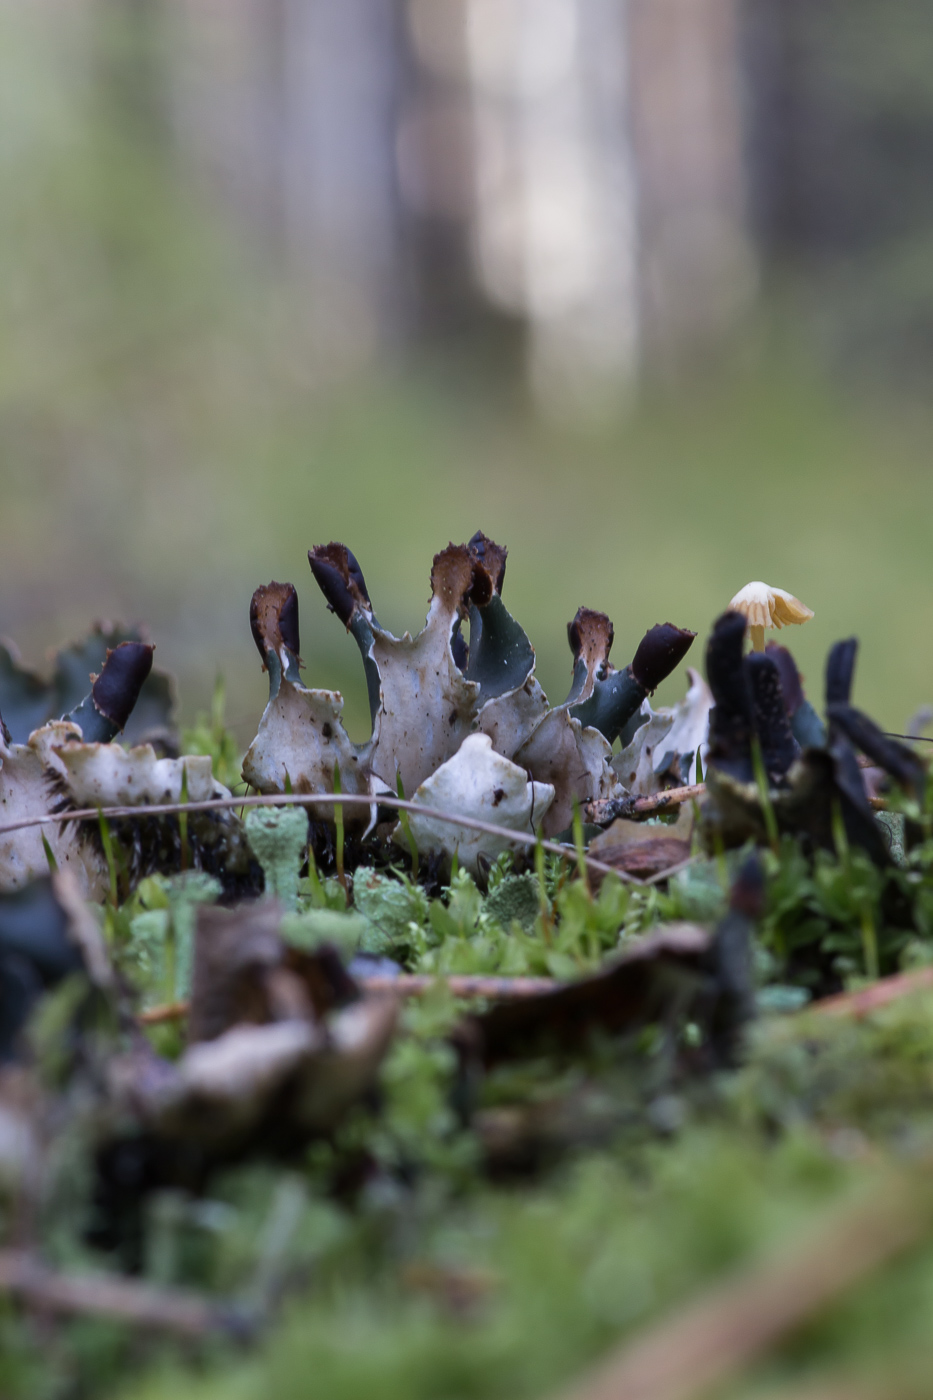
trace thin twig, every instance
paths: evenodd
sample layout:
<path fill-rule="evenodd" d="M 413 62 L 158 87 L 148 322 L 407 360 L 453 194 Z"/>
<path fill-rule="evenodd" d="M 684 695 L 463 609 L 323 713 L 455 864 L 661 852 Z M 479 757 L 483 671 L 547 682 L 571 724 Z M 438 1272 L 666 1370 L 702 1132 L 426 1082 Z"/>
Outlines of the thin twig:
<path fill-rule="evenodd" d="M 933 1195 L 915 1179 L 893 1172 L 781 1252 L 720 1285 L 618 1349 L 584 1381 L 563 1394 L 563 1400 L 691 1400 L 730 1379 L 794 1331 L 843 1292 L 926 1234 L 933 1215 Z"/>
<path fill-rule="evenodd" d="M 183 813 L 215 811 L 252 806 L 338 806 L 373 807 L 382 806 L 413 813 L 432 820 L 454 824 L 530 848 L 538 845 L 539 837 L 491 823 L 447 812 L 389 794 L 373 797 L 362 794 L 273 794 L 248 797 L 206 799 L 198 802 L 152 804 L 77 809 L 44 814 L 0 825 L 0 835 L 41 825 L 90 820 L 130 818 L 138 819 Z M 635 885 L 648 883 L 587 856 L 587 865 L 598 873 L 615 875 L 625 882 Z M 545 851 L 575 862 L 576 852 L 574 846 L 543 840 L 539 843 Z"/>
<path fill-rule="evenodd" d="M 419 996 L 442 984 L 453 996 L 467 998 L 485 998 L 503 1001 L 523 999 L 551 991 L 563 984 L 554 978 L 525 976 L 501 977 L 482 975 L 448 975 L 400 974 L 395 976 L 373 975 L 357 979 L 363 991 L 369 993 L 396 992 L 404 996 Z"/>
<path fill-rule="evenodd" d="M 250 1329 L 247 1319 L 229 1306 L 220 1305 L 199 1294 L 150 1286 L 134 1279 L 107 1274 L 57 1272 L 28 1250 L 0 1250 L 0 1292 L 20 1301 L 29 1307 L 52 1313 L 103 1317 L 195 1339 L 218 1331 L 243 1337 Z"/>
<path fill-rule="evenodd" d="M 392 993 L 402 997 L 420 996 L 441 985 L 454 996 L 465 998 L 485 998 L 505 1001 L 522 999 L 550 991 L 565 984 L 557 979 L 546 977 L 499 977 L 484 975 L 400 974 L 394 975 L 371 975 L 354 978 L 356 983 L 364 994 Z M 183 1019 L 189 1013 L 190 1003 L 184 1000 L 155 1006 L 137 1014 L 137 1021 L 144 1025 L 156 1025 Z"/>
<path fill-rule="evenodd" d="M 615 798 L 600 799 L 584 804 L 584 817 L 598 825 L 605 825 L 619 817 L 627 818 L 640 817 L 697 800 L 708 791 L 705 782 L 687 786 L 663 790 L 655 794 L 637 797 L 629 795 Z M 868 797 L 869 804 L 876 810 L 888 810 L 888 803 L 884 797 Z"/>

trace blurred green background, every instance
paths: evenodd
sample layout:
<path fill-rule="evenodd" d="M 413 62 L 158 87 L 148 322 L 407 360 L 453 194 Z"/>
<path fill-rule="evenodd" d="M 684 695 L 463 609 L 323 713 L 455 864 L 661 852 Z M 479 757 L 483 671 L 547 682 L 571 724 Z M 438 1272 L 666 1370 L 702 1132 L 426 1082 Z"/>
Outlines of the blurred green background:
<path fill-rule="evenodd" d="M 933 65 L 918 61 L 920 7 L 906 6 L 881 55 L 884 6 L 852 8 L 827 77 L 824 46 L 800 6 L 748 6 L 716 52 L 747 88 L 766 57 L 784 84 L 777 117 L 737 104 L 746 263 L 727 278 L 729 313 L 672 332 L 639 289 L 652 286 L 649 140 L 628 162 L 640 179 L 636 350 L 593 373 L 598 394 L 561 397 L 559 374 L 573 375 L 575 352 L 546 301 L 496 298 L 464 273 L 483 226 L 393 197 L 393 254 L 370 277 L 372 312 L 360 331 L 332 286 L 357 286 L 354 263 L 333 272 L 312 215 L 296 215 L 283 235 L 275 209 L 294 207 L 290 186 L 263 193 L 266 156 L 253 157 L 241 203 L 212 172 L 210 145 L 225 119 L 210 54 L 226 54 L 223 93 L 239 93 L 251 44 L 230 39 L 237 6 L 109 1 L 76 5 L 5 3 L 0 7 L 0 628 L 33 664 L 98 618 L 148 621 L 160 664 L 179 675 L 185 716 L 207 705 L 216 673 L 226 677 L 228 714 L 243 742 L 254 733 L 266 690 L 246 621 L 252 588 L 275 577 L 297 583 L 308 683 L 344 688 L 352 733 L 366 730 L 364 690 L 354 645 L 319 599 L 305 559 L 310 545 L 339 538 L 357 552 L 381 620 L 396 632 L 422 625 L 433 553 L 481 528 L 510 547 L 506 601 L 536 644 L 541 683 L 559 700 L 570 678 L 565 626 L 581 603 L 606 610 L 616 623 L 615 663 L 624 665 L 647 626 L 667 619 L 701 633 L 690 660 L 699 667 L 708 625 L 744 583 L 759 578 L 794 592 L 816 611 L 814 621 L 788 639 L 818 699 L 827 646 L 853 632 L 862 639 L 856 700 L 893 730 L 933 696 L 933 426 L 928 393 L 933 266 L 926 210 L 886 188 L 884 209 L 901 208 L 900 219 L 855 240 L 801 214 L 823 159 L 834 179 L 863 142 L 882 172 L 898 168 L 898 151 L 933 153 Z M 424 6 L 397 6 L 393 36 L 409 43 L 392 110 L 403 115 L 451 71 L 425 60 Z M 806 97 L 808 81 L 833 105 L 825 151 L 772 151 L 791 90 Z M 792 86 L 774 55 L 776 14 L 815 59 Z M 831 190 L 829 200 L 847 230 L 859 227 L 859 201 L 843 208 Z M 359 0 L 346 44 L 357 54 L 368 8 Z M 535 334 L 549 355 L 549 379 L 534 370 Z M 692 217 L 675 204 L 670 218 L 689 233 Z M 300 53 L 301 35 L 288 34 L 285 57 Z M 224 150 L 247 151 L 240 126 Z M 878 154 L 873 113 L 891 148 Z M 708 3 L 711 24 L 730 8 Z M 817 6 L 824 27 L 836 10 Z M 661 697 L 683 692 L 682 676 Z"/>

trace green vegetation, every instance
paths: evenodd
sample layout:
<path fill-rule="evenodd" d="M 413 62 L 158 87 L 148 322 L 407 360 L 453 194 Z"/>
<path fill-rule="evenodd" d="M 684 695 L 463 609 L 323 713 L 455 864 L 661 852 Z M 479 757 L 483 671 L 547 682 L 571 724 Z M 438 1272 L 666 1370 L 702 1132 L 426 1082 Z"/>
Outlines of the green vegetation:
<path fill-rule="evenodd" d="M 38 1335 L 4 1320 L 1 1374 L 5 1396 L 69 1395 L 77 1372 L 94 1377 L 90 1393 L 101 1395 L 108 1379 L 118 1381 L 117 1393 L 160 1400 L 183 1389 L 194 1400 L 320 1393 L 342 1400 L 379 1391 L 398 1397 L 544 1395 L 575 1376 L 598 1354 L 742 1263 L 810 1230 L 823 1211 L 877 1174 L 879 1153 L 912 1158 L 929 1151 L 933 1122 L 930 1070 L 932 1001 L 920 996 L 856 1025 L 812 1016 L 762 1026 L 745 1069 L 699 1092 L 678 1096 L 679 1130 L 670 1138 L 671 1103 L 656 1103 L 607 1149 L 572 1149 L 544 1180 L 492 1189 L 471 1178 L 468 1143 L 435 1155 L 417 1189 L 372 1185 L 351 1212 L 319 1194 L 330 1164 L 317 1153 L 289 1174 L 263 1167 L 243 1168 L 215 1181 L 207 1201 L 160 1201 L 149 1270 L 155 1279 L 228 1289 L 255 1283 L 290 1192 L 300 1200 L 298 1223 L 274 1261 L 283 1278 L 310 1278 L 253 1357 L 216 1355 L 200 1379 L 158 1345 L 143 1349 L 156 1374 L 118 1383 L 128 1357 L 122 1331 L 98 1322 L 65 1328 L 51 1364 Z M 930 1360 L 927 1313 L 933 1278 L 933 1246 L 928 1244 L 846 1297 L 761 1369 L 769 1380 L 794 1380 L 837 1366 L 870 1375 L 916 1376 Z M 388 1070 L 389 1119 L 380 1156 L 390 1161 L 390 1145 L 439 1142 L 452 1127 L 431 1084 L 446 1068 L 423 1051 L 417 1067 L 402 1055 Z"/>
<path fill-rule="evenodd" d="M 266 696 L 246 617 L 255 585 L 293 577 L 302 600 L 302 649 L 313 685 L 346 687 L 350 732 L 365 733 L 368 706 L 354 648 L 301 571 L 310 544 L 344 538 L 359 557 L 387 628 L 416 631 L 424 615 L 430 552 L 481 527 L 509 544 L 508 606 L 539 646 L 537 673 L 553 701 L 565 694 L 570 671 L 562 624 L 585 602 L 613 616 L 619 662 L 656 620 L 703 630 L 745 581 L 762 577 L 792 590 L 817 612 L 794 648 L 814 696 L 828 644 L 855 631 L 862 640 L 857 699 L 890 730 L 933 696 L 933 585 L 929 568 L 933 429 L 929 406 L 829 386 L 774 309 L 751 326 L 743 343 L 686 384 L 649 386 L 635 408 L 589 426 L 541 421 L 522 396 L 508 346 L 486 340 L 458 351 L 391 347 L 361 368 L 336 374 L 316 314 L 263 252 L 238 244 L 200 197 L 175 152 L 123 112 L 117 92 L 87 78 L 93 44 L 64 14 L 58 37 L 10 8 L 0 16 L 0 450 L 3 474 L 0 626 L 33 661 L 96 615 L 148 620 L 161 666 L 180 674 L 187 722 L 182 751 L 212 756 L 215 777 L 233 788 Z M 788 1238 L 806 1237 L 827 1210 L 894 1162 L 922 1174 L 933 1145 L 933 999 L 922 993 L 856 1022 L 798 1010 L 819 990 L 929 963 L 933 949 L 933 842 L 919 843 L 885 873 L 842 845 L 809 861 L 789 838 L 764 853 L 768 896 L 754 951 L 760 1016 L 742 1069 L 674 1079 L 657 1034 L 594 1041 L 575 1056 L 544 1056 L 491 1071 L 469 1118 L 451 1032 L 466 1008 L 441 986 L 407 1007 L 373 1101 L 358 1108 L 332 1137 L 278 1159 L 257 1156 L 214 1175 L 202 1192 L 160 1191 L 147 1203 L 143 1279 L 268 1309 L 268 1326 L 246 1352 L 227 1340 L 183 1348 L 99 1319 L 52 1324 L 0 1297 L 0 1393 L 5 1400 L 325 1398 L 485 1400 L 551 1394 L 609 1348 Z M 500 860 L 485 880 L 428 871 L 399 849 L 396 868 L 354 872 L 351 908 L 332 859 L 266 877 L 296 907 L 281 928 L 291 945 L 395 958 L 413 973 L 576 976 L 592 972 L 658 922 L 720 919 L 738 856 L 699 861 L 661 888 L 631 888 L 610 877 L 591 896 L 566 862 Z M 930 1371 L 933 1241 L 923 1243 L 844 1296 L 727 1392 L 735 1399 L 843 1370 L 892 1394 L 921 1393 Z M 195 909 L 218 892 L 199 872 L 145 879 L 119 908 L 120 873 L 112 862 L 112 900 L 102 915 L 111 951 L 143 1008 L 188 994 Z M 36 1213 L 43 1250 L 60 1269 L 104 1270 L 122 1263 L 116 1245 L 92 1249 L 91 1166 L 80 1100 Z M 41 1006 L 32 1034 L 48 1078 L 59 1076 L 79 992 L 69 980 Z M 526 1176 L 498 1180 L 483 1169 L 491 1128 L 540 1129 Z M 147 1032 L 162 1055 L 177 1057 L 183 1035 L 171 1022 Z M 5 1244 L 29 1224 L 1 1208 Z M 661 688 L 658 704 L 683 694 L 680 675 Z"/>
<path fill-rule="evenodd" d="M 412 1399 L 551 1395 L 609 1348 L 747 1263 L 808 1235 L 834 1206 L 875 1183 L 884 1162 L 923 1163 L 933 1146 L 933 999 L 920 992 L 860 1021 L 819 1012 L 761 1016 L 740 1069 L 692 1078 L 675 1072 L 656 1034 L 595 1039 L 579 1054 L 518 1060 L 490 1071 L 469 1120 L 457 1104 L 463 1085 L 451 1033 L 465 1010 L 439 982 L 432 993 L 410 1002 L 380 1076 L 380 1100 L 355 1109 L 334 1134 L 282 1159 L 257 1157 L 213 1174 L 203 1192 L 157 1191 L 146 1204 L 142 1269 L 149 1282 L 231 1298 L 269 1318 L 266 1332 L 244 1357 L 218 1341 L 199 1345 L 197 1369 L 174 1344 L 134 1336 L 118 1324 L 87 1319 L 59 1324 L 51 1353 L 40 1328 L 8 1306 L 0 1315 L 0 1391 L 11 1399 L 112 1394 L 162 1400 L 182 1389 L 195 1400 L 322 1394 L 342 1400 L 379 1392 Z M 505 856 L 489 871 L 485 892 L 462 870 L 434 897 L 402 872 L 356 870 L 354 911 L 340 882 L 311 866 L 282 931 L 300 947 L 321 942 L 398 959 L 415 971 L 579 976 L 660 920 L 719 917 L 738 853 L 682 871 L 666 891 L 628 887 L 608 876 L 595 896 L 560 859 L 520 874 Z M 887 879 L 908 884 L 921 911 L 911 942 L 883 922 L 884 879 L 853 876 L 852 855 L 820 856 L 811 870 L 786 838 L 778 854 L 764 853 L 770 879 L 755 962 L 763 1010 L 806 985 L 806 953 L 848 975 L 864 975 L 864 920 L 869 907 L 886 970 L 929 958 L 930 843 L 921 844 Z M 894 1370 L 907 1387 L 930 1361 L 925 1309 L 933 1284 L 933 1241 L 856 1287 L 762 1362 L 748 1383 L 791 1381 L 841 1367 L 869 1376 Z M 217 886 L 196 873 L 145 879 L 128 903 L 104 912 L 112 953 L 147 1005 L 185 994 L 194 901 L 216 899 Z M 80 1113 L 62 1139 L 41 1208 L 45 1252 L 58 1267 L 97 1269 L 120 1261 L 85 1240 L 95 1218 Z M 75 1012 L 74 984 L 68 982 L 39 1009 L 32 1039 L 49 1076 L 62 1075 L 63 1029 Z M 483 1164 L 504 1121 L 533 1146 L 520 1175 L 490 1178 Z M 149 1032 L 163 1055 L 179 1054 L 178 1028 L 158 1025 Z M 285 846 L 268 858 L 287 885 Z"/>

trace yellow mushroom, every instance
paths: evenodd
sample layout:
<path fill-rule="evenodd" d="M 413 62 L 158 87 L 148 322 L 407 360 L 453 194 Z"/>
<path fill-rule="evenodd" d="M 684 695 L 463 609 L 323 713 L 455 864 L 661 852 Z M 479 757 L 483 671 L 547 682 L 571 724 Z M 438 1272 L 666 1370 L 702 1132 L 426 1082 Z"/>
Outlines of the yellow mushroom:
<path fill-rule="evenodd" d="M 764 651 L 764 633 L 765 629 L 780 628 L 789 624 L 803 624 L 814 616 L 813 611 L 798 599 L 784 590 L 756 581 L 748 584 L 735 595 L 728 606 L 730 610 L 740 612 L 745 616 L 753 650 Z"/>

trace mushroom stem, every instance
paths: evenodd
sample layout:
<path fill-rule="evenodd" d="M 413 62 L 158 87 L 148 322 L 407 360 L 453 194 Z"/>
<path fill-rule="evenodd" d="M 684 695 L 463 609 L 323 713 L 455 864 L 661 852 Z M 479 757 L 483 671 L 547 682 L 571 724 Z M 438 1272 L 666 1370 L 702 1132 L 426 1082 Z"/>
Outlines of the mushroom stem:
<path fill-rule="evenodd" d="M 751 650 L 758 652 L 764 652 L 765 648 L 764 639 L 764 634 L 765 628 L 761 625 L 751 625 L 749 630 L 751 641 Z"/>

